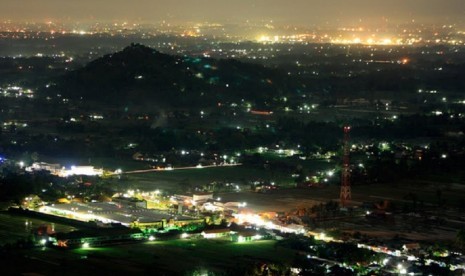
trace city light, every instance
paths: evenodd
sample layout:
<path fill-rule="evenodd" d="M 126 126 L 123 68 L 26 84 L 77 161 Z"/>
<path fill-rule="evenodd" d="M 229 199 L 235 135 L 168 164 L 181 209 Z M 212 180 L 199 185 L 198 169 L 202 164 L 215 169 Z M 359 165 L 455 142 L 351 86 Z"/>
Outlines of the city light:
<path fill-rule="evenodd" d="M 61 265 L 63 272 L 110 275 L 116 263 L 119 275 L 156 270 L 168 274 L 243 274 L 245 270 L 262 274 L 355 274 L 372 275 L 460 274 L 465 271 L 463 215 L 463 180 L 465 99 L 462 92 L 465 78 L 465 28 L 461 6 L 425 0 L 418 6 L 403 0 L 372 2 L 363 6 L 346 1 L 272 1 L 230 1 L 226 4 L 221 1 L 142 1 L 113 4 L 111 0 L 102 0 L 92 3 L 61 1 L 59 8 L 46 1 L 6 1 L 0 26 L 0 68 L 3 76 L 0 86 L 0 187 L 5 228 L 0 242 L 21 265 L 12 268 L 17 274 L 47 274 L 50 266 Z M 60 255 L 53 247 L 68 251 Z"/>

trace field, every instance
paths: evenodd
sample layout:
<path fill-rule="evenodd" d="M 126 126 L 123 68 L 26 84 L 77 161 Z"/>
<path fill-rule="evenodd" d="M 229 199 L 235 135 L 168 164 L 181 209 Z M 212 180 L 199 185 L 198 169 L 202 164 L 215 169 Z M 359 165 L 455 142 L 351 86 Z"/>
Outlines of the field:
<path fill-rule="evenodd" d="M 186 191 L 188 187 L 202 186 L 212 182 L 219 182 L 243 185 L 241 191 L 235 192 L 224 192 L 214 195 L 221 197 L 223 202 L 233 201 L 238 202 L 247 202 L 249 208 L 259 211 L 287 211 L 294 208 L 309 207 L 322 202 L 339 199 L 339 184 L 335 183 L 312 188 L 287 188 L 294 186 L 294 181 L 288 174 L 278 173 L 268 170 L 243 167 L 219 167 L 204 169 L 178 170 L 127 175 L 124 183 L 131 187 L 149 191 L 158 189 L 168 191 L 178 192 Z M 402 205 L 412 203 L 408 196 L 412 194 L 416 197 L 417 203 L 426 206 L 436 206 L 440 200 L 444 205 L 456 207 L 462 202 L 462 196 L 465 191 L 465 185 L 420 180 L 410 181 L 405 180 L 401 182 L 364 185 L 357 185 L 352 187 L 352 201 L 357 205 L 366 202 L 378 202 L 386 200 L 397 203 L 397 207 L 402 207 Z M 251 192 L 249 188 L 249 183 L 256 180 L 268 180 L 273 181 L 283 188 L 266 194 Z M 321 168 L 326 162 L 317 162 L 311 166 Z M 326 163 L 331 167 L 331 163 Z"/>
<path fill-rule="evenodd" d="M 168 190 L 183 188 L 190 186 L 202 186 L 214 182 L 233 183 L 238 184 L 249 185 L 249 181 L 264 180 L 272 180 L 279 184 L 289 186 L 293 181 L 289 174 L 279 173 L 268 170 L 257 169 L 240 166 L 237 167 L 222 167 L 199 169 L 164 171 L 154 172 L 139 174 L 131 174 L 125 175 L 126 181 L 134 187 L 143 190 L 153 190 L 157 189 Z"/>
<path fill-rule="evenodd" d="M 22 261 L 27 263 L 27 267 L 35 267 L 36 272 L 45 273 L 49 275 L 59 275 L 58 271 L 70 275 L 77 275 L 76 271 L 80 271 L 84 275 L 96 275 L 104 271 L 106 275 L 137 274 L 168 275 L 202 275 L 212 275 L 204 273 L 213 272 L 237 271 L 249 264 L 272 262 L 286 263 L 291 264 L 297 251 L 275 246 L 276 241 L 259 241 L 239 243 L 235 243 L 225 240 L 177 240 L 146 242 L 138 244 L 120 245 L 109 248 L 96 248 L 67 250 L 63 251 L 54 249 L 36 250 L 28 253 L 28 258 Z M 17 272 L 25 272 L 18 268 Z"/>
<path fill-rule="evenodd" d="M 127 183 L 136 188 L 143 190 L 149 190 L 160 189 L 164 190 L 183 189 L 190 186 L 202 186 L 213 182 L 230 183 L 249 186 L 252 181 L 264 181 L 275 182 L 278 186 L 289 187 L 295 186 L 295 181 L 291 176 L 291 172 L 286 172 L 269 169 L 257 168 L 245 166 L 236 166 L 234 167 L 218 167 L 198 169 L 177 170 L 167 171 L 162 171 L 134 174 L 125 174 L 124 177 Z M 305 169 L 312 173 L 321 170 L 334 169 L 334 164 L 325 160 L 306 160 L 304 164 Z M 293 164 L 292 160 L 287 160 L 283 162 Z"/>
<path fill-rule="evenodd" d="M 42 225 L 51 225 L 54 230 L 58 232 L 68 232 L 73 230 L 76 228 L 69 226 L 55 223 L 51 223 L 46 221 L 34 218 L 30 218 L 22 216 L 7 214 L 9 213 L 0 213 L 0 245 L 2 244 L 14 242 L 19 239 L 26 238 L 30 236 L 32 230 L 37 228 Z"/>
<path fill-rule="evenodd" d="M 396 201 L 400 203 L 404 202 L 408 202 L 412 203 L 412 200 L 407 198 L 409 194 L 413 194 L 416 196 L 418 203 L 422 202 L 427 206 L 437 206 L 439 201 L 443 202 L 443 205 L 457 207 L 458 204 L 462 202 L 465 189 L 465 185 L 447 183 L 443 183 L 431 181 L 401 181 L 396 183 L 392 183 L 356 186 L 352 187 L 352 192 L 354 200 L 359 202 L 368 201 L 378 201 L 386 199 L 387 200 Z"/>

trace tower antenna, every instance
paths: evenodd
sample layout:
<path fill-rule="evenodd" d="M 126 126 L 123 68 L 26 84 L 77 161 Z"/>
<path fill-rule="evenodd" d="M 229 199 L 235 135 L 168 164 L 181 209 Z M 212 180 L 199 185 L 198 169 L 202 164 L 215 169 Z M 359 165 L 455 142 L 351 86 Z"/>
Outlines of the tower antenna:
<path fill-rule="evenodd" d="M 351 194 L 350 171 L 350 158 L 349 160 L 350 154 L 349 142 L 350 136 L 350 126 L 344 126 L 344 130 L 343 151 L 343 164 L 342 169 L 341 182 L 340 199 L 341 207 L 346 207 L 347 203 L 352 199 Z"/>

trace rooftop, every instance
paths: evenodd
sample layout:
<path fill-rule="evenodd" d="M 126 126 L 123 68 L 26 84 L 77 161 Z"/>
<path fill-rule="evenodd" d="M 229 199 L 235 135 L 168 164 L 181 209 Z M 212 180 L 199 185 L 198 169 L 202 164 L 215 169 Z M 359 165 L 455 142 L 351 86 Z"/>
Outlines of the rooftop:
<path fill-rule="evenodd" d="M 41 212 L 48 213 L 57 213 L 55 212 L 63 213 L 71 218 L 83 221 L 91 221 L 95 220 L 104 222 L 105 223 L 120 223 L 124 225 L 128 225 L 134 221 L 138 221 L 142 223 L 158 222 L 164 219 L 169 220 L 169 219 L 182 220 L 190 220 L 193 218 L 180 215 L 172 216 L 171 214 L 150 209 L 137 208 L 114 202 L 103 202 L 81 203 L 73 202 L 69 204 L 57 204 L 46 206 L 41 209 Z"/>

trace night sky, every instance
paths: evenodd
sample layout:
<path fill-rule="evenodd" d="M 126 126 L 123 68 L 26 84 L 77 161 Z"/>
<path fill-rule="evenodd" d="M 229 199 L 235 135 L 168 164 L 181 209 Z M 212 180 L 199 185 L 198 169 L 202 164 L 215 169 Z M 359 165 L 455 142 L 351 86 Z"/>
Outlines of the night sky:
<path fill-rule="evenodd" d="M 173 22 L 210 21 L 222 23 L 236 23 L 245 21 L 272 20 L 279 23 L 314 24 L 328 23 L 338 25 L 346 23 L 352 24 L 360 22 L 383 22 L 388 21 L 397 23 L 409 22 L 413 19 L 422 22 L 452 22 L 465 16 L 465 0 L 0 0 L 0 15 L 2 19 L 18 21 L 30 20 L 34 21 L 57 20 L 82 21 L 101 21 L 126 20 L 151 23 L 166 20 Z"/>

